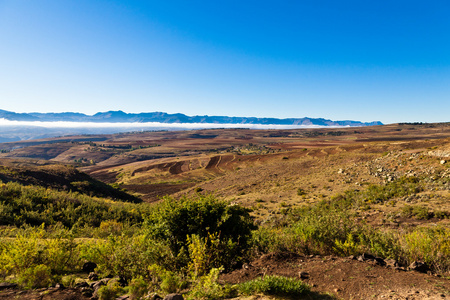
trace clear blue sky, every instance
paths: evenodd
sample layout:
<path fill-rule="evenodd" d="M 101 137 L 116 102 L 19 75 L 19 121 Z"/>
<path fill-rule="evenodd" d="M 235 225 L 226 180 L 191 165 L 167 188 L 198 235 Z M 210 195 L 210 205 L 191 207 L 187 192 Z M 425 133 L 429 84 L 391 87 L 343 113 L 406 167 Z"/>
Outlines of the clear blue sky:
<path fill-rule="evenodd" d="M 418 121 L 427 122 L 450 121 L 450 1 L 319 1 L 246 1 L 242 0 L 212 1 L 182 1 L 160 0 L 155 1 L 41 0 L 0 0 L 0 109 L 22 112 L 54 112 L 73 111 L 91 114 L 99 111 L 118 110 L 129 112 L 162 111 L 172 113 L 268 117 L 320 117 L 336 120 L 348 119 L 366 121 L 379 120 L 385 123 Z"/>

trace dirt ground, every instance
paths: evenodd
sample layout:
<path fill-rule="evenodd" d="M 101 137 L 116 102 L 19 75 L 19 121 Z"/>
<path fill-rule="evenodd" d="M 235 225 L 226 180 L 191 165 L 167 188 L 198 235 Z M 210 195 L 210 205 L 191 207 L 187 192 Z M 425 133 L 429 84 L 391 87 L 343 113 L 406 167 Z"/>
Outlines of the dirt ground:
<path fill-rule="evenodd" d="M 265 255 L 241 269 L 228 274 L 224 274 L 219 278 L 223 282 L 233 284 L 242 282 L 266 275 L 280 275 L 299 278 L 303 272 L 303 281 L 313 287 L 312 291 L 321 294 L 330 294 L 340 299 L 450 299 L 450 280 L 430 274 L 402 270 L 376 265 L 370 262 L 362 262 L 355 259 L 330 256 L 304 256 L 288 253 L 273 253 Z"/>

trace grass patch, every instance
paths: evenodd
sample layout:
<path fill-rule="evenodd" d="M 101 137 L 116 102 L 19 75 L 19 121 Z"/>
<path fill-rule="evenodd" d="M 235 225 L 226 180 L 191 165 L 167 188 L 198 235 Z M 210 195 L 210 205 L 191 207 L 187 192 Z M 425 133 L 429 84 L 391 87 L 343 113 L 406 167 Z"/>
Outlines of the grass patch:
<path fill-rule="evenodd" d="M 310 287 L 299 279 L 280 276 L 272 275 L 258 278 L 250 281 L 239 284 L 238 287 L 239 292 L 245 295 L 252 295 L 260 293 L 277 296 L 298 297 L 302 296 L 306 294 L 310 291 Z"/>

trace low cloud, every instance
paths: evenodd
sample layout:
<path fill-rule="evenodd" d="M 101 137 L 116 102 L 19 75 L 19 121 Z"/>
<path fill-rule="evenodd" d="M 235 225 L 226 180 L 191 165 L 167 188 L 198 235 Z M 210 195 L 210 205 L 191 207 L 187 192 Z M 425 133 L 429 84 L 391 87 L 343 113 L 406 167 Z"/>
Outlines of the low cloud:
<path fill-rule="evenodd" d="M 202 129 L 233 128 L 264 129 L 286 129 L 309 128 L 319 128 L 328 127 L 330 126 L 306 125 L 281 125 L 259 124 L 227 124 L 205 123 L 161 123 L 157 122 L 139 123 L 107 123 L 85 122 L 65 122 L 61 121 L 53 122 L 31 121 L 17 121 L 2 119 L 0 119 L 0 127 L 17 127 L 19 126 L 28 127 L 56 128 L 60 129 L 64 128 L 73 129 L 83 129 L 83 128 L 92 130 L 97 128 L 100 129 L 112 129 L 117 128 L 120 132 L 134 130 L 179 130 Z"/>

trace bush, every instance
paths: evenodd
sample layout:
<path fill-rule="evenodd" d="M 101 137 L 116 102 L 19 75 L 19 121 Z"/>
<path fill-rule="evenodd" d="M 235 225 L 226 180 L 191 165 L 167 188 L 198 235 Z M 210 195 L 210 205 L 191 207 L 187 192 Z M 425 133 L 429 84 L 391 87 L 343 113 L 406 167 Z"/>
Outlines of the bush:
<path fill-rule="evenodd" d="M 99 288 L 98 293 L 99 300 L 113 300 L 117 298 L 119 296 L 125 293 L 125 290 L 120 286 L 118 282 L 111 280 L 108 284 Z"/>
<path fill-rule="evenodd" d="M 174 271 L 168 270 L 156 264 L 152 264 L 154 265 L 149 266 L 150 277 L 151 277 L 154 289 L 159 290 L 166 294 L 178 292 L 187 287 L 188 283 L 184 275 Z"/>
<path fill-rule="evenodd" d="M 321 254 L 326 255 L 331 254 L 344 256 L 361 254 L 367 252 L 386 258 L 401 260 L 402 252 L 398 235 L 389 232 L 385 232 L 354 221 L 354 216 L 346 211 L 332 207 L 324 201 L 307 209 L 298 209 L 292 212 L 282 224 L 272 228 L 267 226 L 254 231 L 253 236 L 254 249 L 257 254 L 271 252 L 287 251 L 291 252 L 307 254 Z"/>
<path fill-rule="evenodd" d="M 129 286 L 129 290 L 130 298 L 132 300 L 141 299 L 144 295 L 148 294 L 149 286 L 145 281 L 141 275 L 140 277 L 136 278 L 134 278 L 131 282 Z"/>
<path fill-rule="evenodd" d="M 425 228 L 417 229 L 401 237 L 401 242 L 408 262 L 410 262 L 418 260 L 426 262 L 431 268 L 442 273 L 450 271 L 450 228 L 438 227 L 436 228 Z"/>
<path fill-rule="evenodd" d="M 447 211 L 438 210 L 434 212 L 434 216 L 439 219 L 448 219 L 450 217 L 450 213 Z"/>
<path fill-rule="evenodd" d="M 199 195 L 194 199 L 184 198 L 177 200 L 168 197 L 154 209 L 144 223 L 150 239 L 167 242 L 172 254 L 176 259 L 176 267 L 183 268 L 187 266 L 189 260 L 188 247 L 188 237 L 195 235 L 202 239 L 214 238 L 207 241 L 209 248 L 212 242 L 217 243 L 214 247 L 215 251 L 214 258 L 211 262 L 210 268 L 223 266 L 228 269 L 241 262 L 247 258 L 247 254 L 250 247 L 251 231 L 256 228 L 252 219 L 249 214 L 249 210 L 237 205 L 231 205 L 227 202 L 218 200 L 210 195 Z"/>
<path fill-rule="evenodd" d="M 198 277 L 195 281 L 191 289 L 187 299 L 212 299 L 210 300 L 218 299 L 231 298 L 236 296 L 236 290 L 232 287 L 227 285 L 223 286 L 218 283 L 219 273 L 224 269 L 212 268 L 208 274 Z"/>
<path fill-rule="evenodd" d="M 429 219 L 433 216 L 433 212 L 432 214 L 427 207 L 421 206 L 411 206 L 407 205 L 402 208 L 401 214 L 402 216 L 407 218 L 414 217 L 419 220 L 424 219 Z"/>
<path fill-rule="evenodd" d="M 59 191 L 36 186 L 24 186 L 18 183 L 9 183 L 0 186 L 0 225 L 13 225 L 19 227 L 24 225 L 39 226 L 44 223 L 48 225 L 53 225 L 60 223 L 68 228 L 88 226 L 95 227 L 99 227 L 102 221 L 113 220 L 117 222 L 138 224 L 143 221 L 142 215 L 144 211 L 148 209 L 146 206 L 132 203 L 122 203 L 100 198 L 91 197 L 74 192 Z"/>
<path fill-rule="evenodd" d="M 49 236 L 42 225 L 41 227 L 29 230 L 22 235 L 17 236 L 14 240 L 4 244 L 0 249 L 0 275 L 3 277 L 16 274 L 20 275 L 25 273 L 25 276 L 34 276 L 34 271 L 37 266 L 41 266 L 39 270 L 43 270 L 43 266 L 48 269 L 51 275 L 63 274 L 64 273 L 74 271 L 80 263 L 78 259 L 77 250 L 77 246 L 69 232 L 62 229 Z"/>
<path fill-rule="evenodd" d="M 110 235 L 120 235 L 120 234 L 123 230 L 123 224 L 118 222 L 114 220 L 106 220 L 108 221 L 103 221 L 100 223 L 99 230 L 99 237 L 103 237 L 104 238 Z"/>
<path fill-rule="evenodd" d="M 320 253 L 327 254 L 335 252 L 336 242 L 337 241 L 345 243 L 350 235 L 357 235 L 356 230 L 355 223 L 351 221 L 351 215 L 345 212 L 330 210 L 321 211 L 319 210 L 313 210 L 302 216 L 292 227 L 293 233 L 297 236 L 298 242 L 302 247 L 303 253 Z"/>
<path fill-rule="evenodd" d="M 99 272 L 105 275 L 115 275 L 127 281 L 140 276 L 148 279 L 148 266 L 157 263 L 166 264 L 170 265 L 171 261 L 167 262 L 164 259 L 170 255 L 168 247 L 159 242 L 148 239 L 143 235 L 138 235 L 129 237 L 124 235 L 118 236 L 110 235 L 106 241 L 91 242 L 83 244 L 80 258 L 86 261 L 92 261 L 97 263 Z"/>
<path fill-rule="evenodd" d="M 32 288 L 45 288 L 51 285 L 52 282 L 51 271 L 49 267 L 45 265 L 39 264 L 41 265 L 32 266 L 24 270 L 19 274 L 18 279 L 19 283 L 25 288 L 31 289 Z"/>
<path fill-rule="evenodd" d="M 378 185 L 372 184 L 367 187 L 367 189 L 360 191 L 350 190 L 332 197 L 331 201 L 323 202 L 329 206 L 341 210 L 353 208 L 358 209 L 368 209 L 370 204 L 379 203 L 384 203 L 394 198 L 403 197 L 411 195 L 423 191 L 423 186 L 419 179 L 414 177 L 403 177 L 391 182 L 387 183 L 384 185 Z"/>

